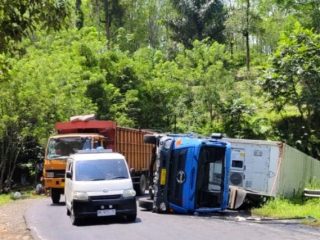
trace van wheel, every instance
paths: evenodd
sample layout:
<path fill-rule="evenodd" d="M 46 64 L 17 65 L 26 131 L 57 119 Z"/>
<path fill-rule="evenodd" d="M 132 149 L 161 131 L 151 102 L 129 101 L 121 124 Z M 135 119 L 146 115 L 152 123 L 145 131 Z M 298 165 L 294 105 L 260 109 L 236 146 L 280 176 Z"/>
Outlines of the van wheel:
<path fill-rule="evenodd" d="M 139 185 L 137 187 L 138 196 L 139 194 L 140 196 L 145 194 L 146 189 L 147 191 L 148 185 L 147 179 L 146 176 L 143 174 L 142 174 L 139 179 Z"/>
<path fill-rule="evenodd" d="M 56 189 L 52 188 L 51 191 L 51 197 L 52 201 L 54 204 L 58 204 L 60 200 L 60 193 L 59 189 Z"/>
<path fill-rule="evenodd" d="M 126 216 L 126 221 L 129 222 L 135 222 L 137 215 L 138 214 L 129 214 L 127 215 Z"/>
<path fill-rule="evenodd" d="M 75 213 L 73 208 L 71 208 L 70 215 L 70 217 L 72 225 L 79 225 L 79 217 L 77 217 Z"/>

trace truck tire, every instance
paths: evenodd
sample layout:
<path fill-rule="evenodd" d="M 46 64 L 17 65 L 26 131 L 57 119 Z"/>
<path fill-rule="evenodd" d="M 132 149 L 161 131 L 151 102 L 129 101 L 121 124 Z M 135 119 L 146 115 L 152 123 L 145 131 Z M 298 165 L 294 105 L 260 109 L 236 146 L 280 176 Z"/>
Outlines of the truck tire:
<path fill-rule="evenodd" d="M 156 136 L 152 135 L 150 135 L 146 134 L 145 136 L 144 134 L 144 143 L 155 144 L 156 144 Z"/>
<path fill-rule="evenodd" d="M 146 210 L 151 211 L 153 208 L 153 200 L 149 198 L 142 198 L 140 199 L 139 200 L 139 207 L 144 208 Z"/>
<path fill-rule="evenodd" d="M 60 193 L 59 189 L 56 189 L 52 188 L 51 191 L 51 197 L 52 201 L 54 204 L 58 204 L 60 200 Z"/>
<path fill-rule="evenodd" d="M 141 196 L 145 194 L 145 192 L 148 188 L 148 182 L 146 176 L 143 174 L 142 174 L 139 179 L 139 183 L 136 188 L 137 192 L 138 195 Z"/>

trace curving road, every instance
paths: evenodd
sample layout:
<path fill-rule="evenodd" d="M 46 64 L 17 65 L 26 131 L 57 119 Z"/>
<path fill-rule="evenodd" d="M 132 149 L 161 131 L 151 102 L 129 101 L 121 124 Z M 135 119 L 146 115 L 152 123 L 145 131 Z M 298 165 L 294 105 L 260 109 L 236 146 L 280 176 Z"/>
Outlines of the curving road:
<path fill-rule="evenodd" d="M 233 239 L 242 240 L 281 240 L 289 239 L 292 240 L 316 240 L 320 239 L 320 230 L 294 223 L 281 224 L 277 223 L 254 223 L 247 221 L 236 222 L 234 218 L 229 218 L 217 216 L 204 217 L 200 216 L 194 216 L 157 214 L 141 210 L 138 211 L 138 217 L 135 223 L 125 223 L 119 220 L 114 219 L 87 221 L 81 226 L 73 226 L 69 218 L 66 214 L 66 209 L 64 205 L 52 205 L 50 199 L 39 199 L 28 209 L 25 215 L 26 221 L 35 239 L 50 240 L 58 240 L 62 239 L 75 240 L 105 239 L 112 240 L 133 240 L 137 239 L 142 240 L 162 240 L 166 239 L 187 240 L 211 240 L 215 239 L 224 240 L 229 240 Z"/>

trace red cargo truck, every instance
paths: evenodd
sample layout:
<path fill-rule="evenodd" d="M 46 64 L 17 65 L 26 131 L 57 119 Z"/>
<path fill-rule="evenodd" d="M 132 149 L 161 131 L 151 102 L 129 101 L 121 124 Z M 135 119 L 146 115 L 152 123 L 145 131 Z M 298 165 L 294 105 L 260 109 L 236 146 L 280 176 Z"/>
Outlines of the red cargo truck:
<path fill-rule="evenodd" d="M 82 121 L 78 119 L 74 121 L 56 123 L 55 127 L 57 134 L 49 138 L 45 154 L 43 174 L 45 188 L 50 191 L 53 203 L 59 203 L 60 197 L 64 190 L 64 184 L 66 161 L 69 155 L 74 153 L 78 150 L 94 149 L 100 147 L 107 149 L 111 149 L 115 152 L 119 152 L 125 156 L 132 174 L 133 183 L 138 194 L 143 194 L 148 187 L 147 176 L 152 155 L 153 145 L 144 143 L 143 136 L 152 132 L 136 129 L 120 127 L 113 121 L 102 121 L 94 120 Z"/>

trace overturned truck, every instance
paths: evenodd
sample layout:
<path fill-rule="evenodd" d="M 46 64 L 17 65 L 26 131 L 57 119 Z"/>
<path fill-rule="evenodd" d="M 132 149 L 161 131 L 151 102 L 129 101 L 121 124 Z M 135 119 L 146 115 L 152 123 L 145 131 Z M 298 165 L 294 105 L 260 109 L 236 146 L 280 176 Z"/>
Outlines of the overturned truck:
<path fill-rule="evenodd" d="M 168 134 L 166 135 L 145 135 L 144 139 L 145 143 L 150 143 L 154 145 L 153 157 L 150 165 L 149 176 L 150 185 L 149 190 L 149 198 L 144 198 L 139 200 L 139 206 L 155 212 L 197 213 L 207 213 L 221 211 L 227 208 L 228 204 L 229 186 L 228 182 L 231 152 L 231 147 L 229 143 L 216 139 L 205 139 L 196 137 L 192 135 L 186 135 Z"/>
<path fill-rule="evenodd" d="M 320 179 L 320 161 L 311 157 L 304 153 L 282 142 L 273 141 L 241 139 L 225 138 L 224 140 L 230 142 L 232 147 L 231 152 L 231 162 L 229 179 L 230 185 L 230 208 L 236 209 L 245 205 L 259 204 L 263 200 L 272 197 L 290 197 L 297 194 L 302 194 L 304 187 L 313 179 Z"/>

